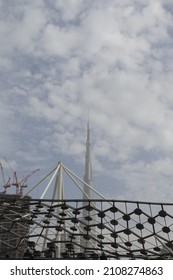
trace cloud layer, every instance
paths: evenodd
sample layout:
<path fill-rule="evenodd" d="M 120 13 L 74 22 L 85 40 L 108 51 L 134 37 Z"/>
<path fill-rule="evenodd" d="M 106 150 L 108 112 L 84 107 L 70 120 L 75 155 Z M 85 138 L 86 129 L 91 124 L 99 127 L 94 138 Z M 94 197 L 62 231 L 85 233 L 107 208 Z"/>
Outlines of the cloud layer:
<path fill-rule="evenodd" d="M 111 0 L 79 1 L 75 0 L 39 1 L 8 1 L 0 1 L 0 36 L 1 40 L 0 49 L 0 86 L 1 90 L 0 109 L 2 135 L 0 139 L 1 153 L 12 160 L 16 160 L 16 167 L 27 166 L 50 166 L 60 160 L 67 160 L 71 168 L 83 164 L 85 148 L 86 122 L 89 108 L 92 133 L 93 157 L 93 170 L 96 186 L 108 197 L 124 198 L 144 200 L 161 200 L 172 201 L 173 135 L 173 96 L 172 92 L 173 56 L 173 4 L 167 0 L 140 1 L 132 0 L 117 1 Z M 109 183 L 109 188 L 104 189 L 105 177 Z"/>

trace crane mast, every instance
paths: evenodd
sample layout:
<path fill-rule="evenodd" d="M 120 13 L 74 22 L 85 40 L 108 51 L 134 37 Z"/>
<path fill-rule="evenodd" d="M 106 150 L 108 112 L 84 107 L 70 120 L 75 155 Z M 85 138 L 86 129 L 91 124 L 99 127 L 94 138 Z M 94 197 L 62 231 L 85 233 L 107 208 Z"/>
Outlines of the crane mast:
<path fill-rule="evenodd" d="M 6 189 L 11 186 L 10 180 L 12 179 L 10 177 L 6 182 L 5 178 L 3 166 L 1 162 L 0 163 L 1 174 L 2 176 L 3 182 L 3 186 L 5 190 L 4 189 L 4 193 L 6 193 Z"/>
<path fill-rule="evenodd" d="M 16 171 L 14 171 L 14 181 L 12 185 L 16 186 L 16 195 L 18 195 L 22 196 L 23 194 L 23 188 L 25 188 L 28 186 L 25 184 L 30 177 L 36 172 L 40 170 L 41 169 L 36 169 L 34 170 L 30 173 L 23 179 L 20 182 L 18 179 Z"/>

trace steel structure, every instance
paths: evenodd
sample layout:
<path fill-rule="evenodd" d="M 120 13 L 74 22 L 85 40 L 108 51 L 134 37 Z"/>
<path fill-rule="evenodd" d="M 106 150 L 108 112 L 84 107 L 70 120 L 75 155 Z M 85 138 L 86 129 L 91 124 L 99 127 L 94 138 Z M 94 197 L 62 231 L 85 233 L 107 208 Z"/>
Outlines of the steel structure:
<path fill-rule="evenodd" d="M 8 240 L 6 246 L 6 255 L 9 256 L 11 251 L 20 252 L 20 254 L 14 254 L 15 258 L 23 252 L 22 258 L 35 259 L 120 259 L 172 259 L 173 253 L 173 204 L 169 203 L 157 203 L 134 201 L 128 201 L 108 200 L 100 194 L 66 167 L 59 162 L 58 166 L 27 192 L 23 197 L 14 195 L 8 197 L 0 194 L 0 239 L 2 244 L 3 236 L 8 234 Z M 63 172 L 70 178 L 72 183 L 83 193 L 82 185 L 85 183 L 97 196 L 97 199 L 64 199 Z M 49 176 L 50 178 L 39 199 L 27 199 L 31 192 L 42 183 Z M 46 199 L 46 194 L 53 184 L 52 199 Z M 17 235 L 16 243 L 11 242 L 9 238 L 13 238 Z M 8 221 L 8 227 L 3 226 L 4 221 Z M 0 249 L 0 257 L 5 257 Z M 25 249 L 20 247 L 22 244 L 26 244 Z M 9 234 L 13 232 L 13 236 Z M 17 231 L 16 228 L 21 229 Z"/>
<path fill-rule="evenodd" d="M 101 200 L 87 201 L 85 208 L 87 216 L 83 217 L 83 200 L 32 200 L 26 201 L 24 205 L 19 199 L 10 200 L 10 209 L 7 204 L 9 200 L 1 198 L 0 234 L 1 244 L 5 233 L 12 239 L 16 236 L 15 243 L 8 238 L 5 253 L 1 249 L 1 254 L 3 258 L 10 255 L 13 250 L 12 258 L 16 258 L 23 253 L 23 248 L 21 244 L 27 243 L 28 248 L 26 248 L 22 258 L 53 258 L 57 259 L 62 258 L 74 259 L 75 258 L 100 259 L 104 258 L 113 259 L 163 259 L 172 258 L 173 236 L 173 215 L 172 217 L 173 204 L 134 202 L 129 201 Z M 82 238 L 87 241 L 87 247 L 82 247 L 80 240 Z M 8 219 L 8 227 L 2 229 L 2 221 L 6 221 Z M 93 218 L 92 212 L 95 212 Z M 13 216 L 10 223 L 9 220 Z"/>
<path fill-rule="evenodd" d="M 108 200 L 93 187 L 92 180 L 91 148 L 89 120 L 87 127 L 87 132 L 84 179 L 81 179 L 61 163 L 60 163 L 48 174 L 23 195 L 23 190 L 26 180 L 39 169 L 37 169 L 27 176 L 23 181 L 19 182 L 15 172 L 14 172 L 16 191 L 16 195 L 6 195 L 6 189 L 10 186 L 8 181 L 6 182 L 1 162 L 0 165 L 5 191 L 0 194 L 0 258 L 27 259 L 139 259 L 173 259 L 173 204 L 132 201 L 128 201 Z M 33 193 L 37 187 L 43 187 L 43 191 L 39 199 L 31 199 Z M 64 193 L 64 189 L 69 193 L 74 194 L 75 192 L 71 189 L 72 185 L 79 192 L 75 199 L 65 197 Z M 68 177 L 68 187 L 64 188 L 64 175 Z"/>
<path fill-rule="evenodd" d="M 23 253 L 27 246 L 27 240 L 25 239 L 21 239 L 22 236 L 28 236 L 30 227 L 27 221 L 26 222 L 22 221 L 22 223 L 20 222 L 15 222 L 17 221 L 15 220 L 29 212 L 29 201 L 30 197 L 25 197 L 25 199 L 23 200 L 15 195 L 11 195 L 1 194 L 0 197 L 0 258 L 4 258 L 21 259 L 23 258 Z M 19 198 L 18 202 L 16 204 L 15 201 Z"/>

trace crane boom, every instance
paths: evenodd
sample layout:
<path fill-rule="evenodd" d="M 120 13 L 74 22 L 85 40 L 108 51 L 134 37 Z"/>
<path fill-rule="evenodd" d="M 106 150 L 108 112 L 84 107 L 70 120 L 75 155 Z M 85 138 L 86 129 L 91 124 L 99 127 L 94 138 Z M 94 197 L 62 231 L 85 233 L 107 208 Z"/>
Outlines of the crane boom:
<path fill-rule="evenodd" d="M 30 177 L 36 172 L 40 170 L 41 169 L 36 169 L 34 170 L 25 177 L 20 183 L 21 186 L 25 186 L 24 185 L 29 178 Z"/>

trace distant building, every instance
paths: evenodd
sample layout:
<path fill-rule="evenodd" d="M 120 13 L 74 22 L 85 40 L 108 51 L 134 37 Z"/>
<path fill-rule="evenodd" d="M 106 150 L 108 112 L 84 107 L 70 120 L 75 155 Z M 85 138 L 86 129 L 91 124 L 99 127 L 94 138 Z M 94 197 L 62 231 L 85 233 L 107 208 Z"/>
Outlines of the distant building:
<path fill-rule="evenodd" d="M 15 195 L 0 194 L 0 258 L 3 259 L 7 258 L 14 259 L 22 259 L 24 251 L 27 247 L 27 238 L 26 238 L 29 233 L 29 225 L 27 220 L 21 217 L 29 213 L 29 203 L 30 197 L 26 197 L 22 199 L 18 200 L 19 197 Z"/>

